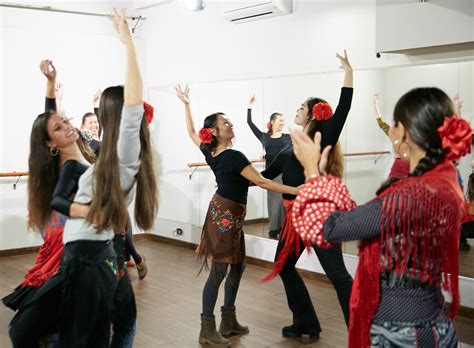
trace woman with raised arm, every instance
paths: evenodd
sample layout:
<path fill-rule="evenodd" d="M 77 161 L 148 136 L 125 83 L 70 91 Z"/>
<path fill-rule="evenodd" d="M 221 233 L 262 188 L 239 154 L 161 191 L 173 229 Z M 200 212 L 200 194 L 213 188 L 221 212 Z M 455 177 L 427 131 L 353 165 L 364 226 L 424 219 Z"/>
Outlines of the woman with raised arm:
<path fill-rule="evenodd" d="M 406 177 L 409 173 L 409 167 L 408 162 L 400 158 L 401 157 L 396 153 L 394 162 L 392 166 L 388 178 L 399 178 Z M 380 93 L 374 93 L 373 100 L 374 107 L 376 119 L 378 125 L 384 133 L 388 136 L 388 134 L 390 127 L 384 120 L 381 113 L 379 103 L 380 97 Z"/>
<path fill-rule="evenodd" d="M 135 209 L 135 217 L 140 228 L 148 231 L 153 225 L 157 209 L 157 186 L 153 169 L 150 136 L 148 124 L 143 116 L 142 85 L 133 42 L 124 14 L 119 15 L 116 11 L 115 16 L 110 16 L 122 42 L 126 46 L 127 62 L 127 69 L 125 86 L 109 87 L 102 95 L 99 117 L 104 130 L 104 136 L 99 159 L 95 164 L 87 169 L 81 177 L 73 205 L 77 205 L 88 209 L 87 217 L 66 220 L 63 237 L 64 247 L 63 262 L 57 276 L 50 279 L 42 288 L 46 292 L 58 282 L 62 284 L 61 299 L 55 301 L 62 304 L 61 313 L 60 339 L 62 347 L 105 347 L 109 345 L 110 326 L 116 298 L 115 293 L 120 272 L 112 242 L 115 233 L 121 233 L 127 221 L 127 204 L 132 186 L 136 184 L 137 189 Z M 126 324 L 133 320 L 133 308 L 120 307 L 121 313 Z M 127 299 L 122 299 L 121 303 L 126 303 Z"/>
<path fill-rule="evenodd" d="M 388 132 L 395 151 L 410 164 L 409 177 L 384 183 L 373 200 L 356 208 L 346 187 L 339 178 L 326 174 L 327 148 L 320 156 L 321 136 L 317 135 L 314 143 L 306 134 L 294 133 L 294 151 L 304 168 L 307 180 L 304 188 L 297 197 L 292 213 L 295 229 L 306 243 L 326 248 L 344 241 L 360 240 L 358 265 L 350 302 L 349 347 L 457 347 L 457 339 L 453 319 L 459 307 L 460 300 L 458 286 L 458 247 L 461 224 L 467 214 L 468 208 L 457 181 L 456 171 L 452 162 L 470 152 L 472 131 L 468 123 L 454 114 L 453 102 L 444 92 L 436 88 L 416 88 L 403 95 L 394 106 L 394 124 Z M 449 311 L 445 306 L 442 288 L 451 294 L 452 301 Z"/>
<path fill-rule="evenodd" d="M 204 155 L 207 162 L 216 177 L 217 191 L 211 200 L 201 236 L 201 242 L 198 248 L 198 253 L 204 260 L 203 266 L 207 264 L 207 258 L 211 259 L 211 268 L 209 276 L 203 290 L 203 311 L 201 315 L 201 328 L 199 339 L 200 344 L 211 344 L 230 345 L 229 341 L 222 336 L 229 336 L 233 334 L 245 334 L 249 332 L 248 328 L 240 325 L 236 318 L 235 302 L 240 281 L 245 268 L 245 245 L 242 227 L 246 213 L 246 207 L 249 184 L 252 183 L 266 189 L 294 195 L 298 192 L 297 188 L 280 184 L 264 178 L 260 174 L 250 163 L 248 159 L 240 152 L 229 148 L 234 135 L 232 123 L 226 118 L 224 113 L 218 112 L 210 115 L 205 118 L 203 127 L 198 134 L 195 130 L 190 107 L 189 88 L 178 86 L 176 91 L 185 108 L 187 130 L 191 139 Z M 219 287 L 226 275 L 224 304 L 221 308 L 222 316 L 219 332 L 216 331 L 214 309 L 217 299 Z M 229 265 L 231 269 L 227 275 Z"/>
<path fill-rule="evenodd" d="M 68 119 L 56 112 L 55 89 L 56 70 L 51 60 L 43 60 L 40 65 L 40 69 L 47 79 L 45 111 L 35 119 L 31 132 L 30 140 L 28 198 L 29 224 L 30 228 L 44 232 L 44 242 L 40 248 L 34 267 L 29 270 L 22 284 L 11 294 L 2 299 L 6 306 L 18 311 L 10 323 L 10 335 L 14 347 L 24 347 L 37 346 L 39 338 L 55 328 L 58 322 L 58 300 L 61 290 L 58 286 L 43 296 L 39 296 L 43 291 L 43 284 L 56 274 L 60 266 L 60 261 L 63 251 L 63 228 L 66 216 L 59 213 L 55 206 L 61 199 L 55 197 L 58 186 L 66 184 L 70 186 L 73 192 L 64 199 L 70 200 L 77 189 L 78 179 L 95 159 L 93 152 L 80 137 L 78 132 L 70 123 Z M 76 217 L 86 217 L 89 207 L 68 202 L 65 215 Z"/>
<path fill-rule="evenodd" d="M 306 335 L 313 339 L 318 339 L 321 327 L 304 282 L 296 270 L 295 266 L 304 248 L 303 243 L 294 230 L 290 212 L 296 196 L 284 194 L 283 198 L 286 211 L 286 217 L 275 256 L 275 263 L 274 270 L 264 280 L 272 280 L 278 273 L 283 281 L 289 307 L 293 314 L 293 323 L 282 328 L 282 336 L 290 338 L 296 338 Z M 353 92 L 353 75 L 352 68 L 344 50 L 344 56 L 336 55 L 345 74 L 338 105 L 334 113 L 329 105 L 323 98 L 309 98 L 298 108 L 295 123 L 303 127 L 305 133 L 312 136 L 318 131 L 322 133 L 322 140 L 325 145 L 330 145 L 333 149 L 330 154 L 329 159 L 328 171 L 338 177 L 343 177 L 343 156 L 338 141 L 350 109 Z M 335 288 L 346 323 L 349 323 L 349 301 L 352 284 L 352 279 L 345 266 L 342 253 L 341 244 L 328 249 L 313 248 L 327 276 Z M 281 151 L 269 167 L 261 174 L 268 178 L 273 178 L 282 173 L 283 183 L 292 186 L 302 185 L 305 180 L 303 168 L 295 157 L 291 146 Z"/>
<path fill-rule="evenodd" d="M 268 131 L 265 133 L 259 130 L 252 120 L 252 108 L 256 100 L 255 96 L 251 96 L 249 103 L 249 106 L 247 112 L 247 123 L 254 134 L 261 143 L 265 151 L 265 168 L 267 168 L 272 162 L 280 151 L 291 143 L 290 135 L 283 133 L 283 130 L 285 121 L 283 115 L 276 112 L 271 114 L 270 118 L 267 124 Z M 276 192 L 268 191 L 267 194 L 267 205 L 269 220 L 269 237 L 272 239 L 277 239 L 284 221 L 285 214 L 281 194 Z M 281 183 L 281 175 L 274 179 L 275 182 Z"/>

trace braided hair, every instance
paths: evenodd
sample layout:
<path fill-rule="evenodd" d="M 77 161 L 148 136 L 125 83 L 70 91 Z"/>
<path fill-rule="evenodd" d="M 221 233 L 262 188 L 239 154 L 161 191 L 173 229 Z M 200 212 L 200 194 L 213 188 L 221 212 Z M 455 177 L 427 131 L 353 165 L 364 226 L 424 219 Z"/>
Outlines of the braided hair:
<path fill-rule="evenodd" d="M 394 120 L 395 124 L 401 122 L 409 135 L 411 140 L 422 149 L 426 151 L 426 155 L 421 159 L 413 171 L 409 176 L 420 176 L 429 171 L 445 160 L 445 154 L 442 146 L 441 139 L 437 131 L 440 126 L 442 126 L 445 117 L 454 114 L 454 107 L 452 101 L 448 95 L 440 89 L 433 87 L 422 87 L 413 89 L 403 95 L 398 101 L 395 106 L 394 113 Z M 399 179 L 392 178 L 383 183 L 377 192 L 379 194 Z"/>

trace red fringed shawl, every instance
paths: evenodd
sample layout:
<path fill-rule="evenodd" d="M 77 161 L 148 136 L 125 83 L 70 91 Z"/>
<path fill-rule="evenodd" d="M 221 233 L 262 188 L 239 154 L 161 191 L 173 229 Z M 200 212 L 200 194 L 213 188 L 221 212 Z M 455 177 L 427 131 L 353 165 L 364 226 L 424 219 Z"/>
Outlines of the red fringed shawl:
<path fill-rule="evenodd" d="M 41 246 L 35 261 L 35 265 L 28 271 L 22 284 L 20 285 L 23 287 L 28 286 L 39 287 L 53 275 L 56 273 L 60 265 L 60 261 L 63 250 L 63 227 L 60 222 L 57 213 L 53 211 L 50 221 L 47 224 L 45 228 L 45 235 L 43 244 Z"/>
<path fill-rule="evenodd" d="M 456 314 L 460 303 L 458 284 L 458 248 L 461 223 L 467 215 L 467 204 L 458 185 L 455 168 L 450 161 L 446 161 L 420 177 L 412 177 L 398 181 L 375 199 L 382 199 L 382 219 L 380 236 L 367 240 L 362 240 L 359 247 L 359 262 L 352 290 L 350 305 L 349 347 L 370 347 L 370 327 L 380 299 L 379 278 L 381 272 L 394 272 L 399 275 L 410 275 L 425 283 L 435 286 L 441 286 L 452 295 L 452 300 L 449 315 L 452 319 Z M 293 207 L 293 218 L 297 232 L 311 235 L 316 245 L 323 247 L 330 245 L 322 237 L 322 226 L 330 210 L 346 210 L 347 206 L 343 206 L 344 199 L 335 199 L 339 193 L 348 189 L 339 179 L 332 177 L 311 179 L 300 192 Z M 315 218 L 309 218 L 317 205 L 323 203 L 330 207 L 324 214 L 320 214 Z M 319 195 L 313 195 L 316 186 L 328 186 L 329 190 L 319 190 Z"/>

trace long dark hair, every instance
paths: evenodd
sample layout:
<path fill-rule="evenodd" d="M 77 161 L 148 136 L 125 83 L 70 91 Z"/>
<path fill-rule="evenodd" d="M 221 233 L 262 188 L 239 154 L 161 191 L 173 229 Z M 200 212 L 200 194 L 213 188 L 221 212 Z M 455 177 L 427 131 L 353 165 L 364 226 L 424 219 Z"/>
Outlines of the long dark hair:
<path fill-rule="evenodd" d="M 328 173 L 338 177 L 342 178 L 344 174 L 344 159 L 342 149 L 339 140 L 331 150 L 329 154 L 328 163 L 326 168 Z M 313 139 L 317 131 L 322 132 L 322 127 L 326 121 L 322 121 L 314 119 L 312 113 L 313 107 L 320 102 L 327 103 L 327 101 L 321 98 L 309 97 L 306 101 L 308 108 L 308 112 L 306 122 L 307 125 L 309 123 L 307 131 L 308 136 Z"/>
<path fill-rule="evenodd" d="M 435 87 L 424 87 L 413 89 L 403 95 L 396 104 L 394 110 L 394 121 L 395 125 L 401 122 L 409 135 L 411 140 L 422 149 L 426 151 L 426 155 L 421 159 L 416 167 L 410 175 L 413 176 L 420 176 L 433 168 L 437 165 L 445 160 L 445 154 L 442 148 L 441 138 L 436 130 L 443 124 L 445 116 L 450 116 L 454 114 L 454 106 L 449 96 L 441 90 Z M 398 179 L 395 179 L 384 182 L 377 192 L 379 194 Z"/>
<path fill-rule="evenodd" d="M 209 129 L 215 128 L 217 125 L 217 117 L 220 116 L 225 116 L 225 114 L 221 112 L 216 112 L 206 117 L 203 124 L 203 128 L 211 128 Z M 218 140 L 217 136 L 213 135 L 212 136 L 212 140 L 210 144 L 207 144 L 201 143 L 201 149 L 203 149 L 208 152 L 212 152 L 218 145 Z M 217 128 L 216 128 L 216 132 L 218 132 Z"/>
<path fill-rule="evenodd" d="M 99 120 L 105 130 L 99 156 L 94 169 L 94 180 L 95 190 L 87 220 L 91 223 L 95 224 L 98 232 L 111 227 L 116 233 L 120 233 L 126 224 L 128 215 L 126 198 L 121 189 L 117 149 L 117 144 L 124 98 L 123 97 L 124 91 L 123 86 L 108 87 L 102 94 L 100 102 L 99 115 Z M 147 122 L 143 117 L 140 130 L 140 166 L 137 176 L 137 187 L 135 207 L 135 217 L 138 227 L 144 230 L 150 230 L 153 226 L 158 207 L 158 189 L 153 164 L 150 134 Z"/>
<path fill-rule="evenodd" d="M 50 217 L 51 211 L 50 207 L 54 190 L 59 179 L 61 155 L 60 152 L 53 156 L 50 149 L 47 144 L 50 139 L 47 129 L 48 122 L 51 116 L 57 113 L 53 111 L 47 111 L 36 118 L 33 124 L 30 136 L 30 150 L 28 162 L 29 170 L 29 174 L 27 187 L 28 193 L 28 209 L 29 215 L 28 224 L 29 228 L 42 230 Z M 96 157 L 92 150 L 80 135 L 77 144 L 79 149 L 87 161 L 91 163 L 95 163 Z M 75 130 L 80 134 L 78 129 Z"/>
<path fill-rule="evenodd" d="M 50 206 L 54 189 L 59 178 L 60 166 L 60 156 L 57 155 L 53 157 L 47 144 L 50 139 L 47 129 L 48 121 L 56 112 L 48 111 L 39 115 L 35 120 L 32 127 L 30 137 L 30 150 L 28 162 L 29 170 L 29 175 L 27 187 L 28 193 L 28 209 L 29 215 L 28 224 L 30 228 L 42 230 L 51 214 L 51 210 Z"/>
<path fill-rule="evenodd" d="M 279 113 L 275 112 L 276 113 L 272 113 L 269 120 L 270 127 L 268 129 L 267 133 L 269 136 L 273 135 L 273 131 L 272 122 L 276 120 L 278 118 L 276 117 L 283 116 Z"/>

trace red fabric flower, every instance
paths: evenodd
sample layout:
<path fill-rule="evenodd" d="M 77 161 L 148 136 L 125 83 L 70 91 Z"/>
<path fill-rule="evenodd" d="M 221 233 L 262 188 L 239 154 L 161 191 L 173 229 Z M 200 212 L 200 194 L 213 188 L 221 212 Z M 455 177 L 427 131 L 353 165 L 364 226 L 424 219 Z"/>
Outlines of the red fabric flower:
<path fill-rule="evenodd" d="M 463 119 L 459 118 L 459 116 L 455 114 L 450 117 L 445 117 L 443 125 L 437 130 L 442 142 L 442 147 L 446 154 L 446 159 L 457 162 L 462 157 L 468 153 L 471 153 L 472 135 L 473 132 L 468 122 Z"/>
<path fill-rule="evenodd" d="M 312 112 L 313 118 L 319 121 L 325 121 L 332 117 L 333 116 L 333 112 L 331 107 L 328 103 L 320 102 L 313 106 Z"/>
<path fill-rule="evenodd" d="M 149 125 L 152 122 L 154 114 L 154 110 L 153 106 L 149 104 L 146 102 L 143 103 L 144 109 L 145 110 L 144 113 L 145 117 Z"/>
<path fill-rule="evenodd" d="M 269 131 L 271 128 L 271 122 L 267 122 L 266 127 Z"/>
<path fill-rule="evenodd" d="M 229 220 L 225 218 L 223 218 L 222 220 L 221 218 L 221 223 L 224 227 L 228 227 L 230 224 L 230 220 Z"/>
<path fill-rule="evenodd" d="M 212 129 L 210 128 L 202 128 L 199 132 L 199 137 L 202 143 L 207 144 L 211 144 L 213 135 L 212 133 Z"/>

